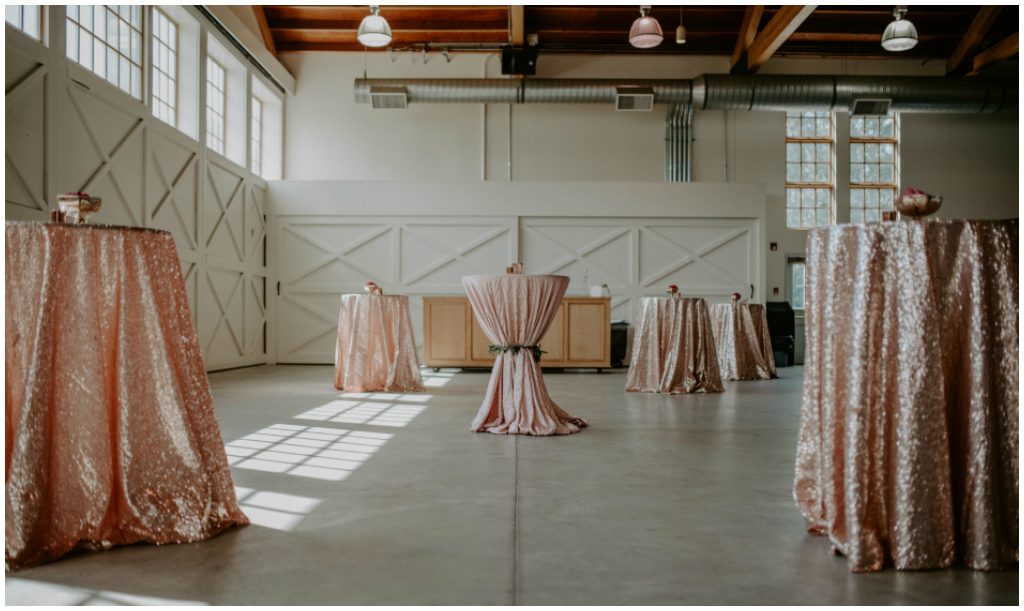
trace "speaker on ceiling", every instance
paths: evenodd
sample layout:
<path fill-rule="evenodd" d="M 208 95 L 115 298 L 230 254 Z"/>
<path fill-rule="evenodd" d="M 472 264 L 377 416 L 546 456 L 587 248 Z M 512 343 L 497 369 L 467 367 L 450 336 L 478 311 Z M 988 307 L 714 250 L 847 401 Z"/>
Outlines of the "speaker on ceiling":
<path fill-rule="evenodd" d="M 538 52 L 537 47 L 503 47 L 501 53 L 502 75 L 509 75 L 516 74 L 527 75 L 532 75 L 536 73 L 536 67 Z"/>

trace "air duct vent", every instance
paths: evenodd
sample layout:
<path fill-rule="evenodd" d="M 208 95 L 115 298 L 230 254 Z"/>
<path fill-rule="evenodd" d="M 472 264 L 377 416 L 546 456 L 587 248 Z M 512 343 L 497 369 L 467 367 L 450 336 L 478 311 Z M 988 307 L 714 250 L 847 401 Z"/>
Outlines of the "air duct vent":
<path fill-rule="evenodd" d="M 886 115 L 889 111 L 892 101 L 889 99 L 858 99 L 853 101 L 851 112 L 852 115 Z"/>
<path fill-rule="evenodd" d="M 648 87 L 616 87 L 615 106 L 615 111 L 649 111 L 653 110 L 654 100 L 654 92 L 652 88 Z"/>
<path fill-rule="evenodd" d="M 372 108 L 379 109 L 405 109 L 408 105 L 408 98 L 406 89 L 403 87 L 370 87 L 370 100 Z"/>

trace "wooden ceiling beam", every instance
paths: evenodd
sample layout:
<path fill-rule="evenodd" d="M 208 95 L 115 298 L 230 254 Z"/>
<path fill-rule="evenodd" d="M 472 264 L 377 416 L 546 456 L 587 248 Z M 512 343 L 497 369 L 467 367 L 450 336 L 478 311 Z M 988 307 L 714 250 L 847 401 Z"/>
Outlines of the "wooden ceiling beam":
<path fill-rule="evenodd" d="M 784 5 L 775 14 L 762 30 L 758 33 L 747 52 L 747 68 L 749 72 L 754 72 L 766 62 L 815 9 L 816 5 Z"/>
<path fill-rule="evenodd" d="M 253 5 L 252 8 L 254 15 L 259 25 L 261 34 L 265 47 L 269 50 L 272 55 L 277 55 L 274 39 L 267 21 L 263 7 L 260 5 Z"/>
<path fill-rule="evenodd" d="M 1019 52 L 1019 31 L 1015 33 L 978 54 L 974 57 L 973 64 L 973 70 L 968 74 L 972 76 L 978 74 L 980 70 L 996 62 L 1011 58 Z"/>
<path fill-rule="evenodd" d="M 735 68 L 738 65 L 746 65 L 747 52 L 755 39 L 765 6 L 761 5 L 749 5 L 746 8 L 731 60 L 731 68 Z"/>
<path fill-rule="evenodd" d="M 513 46 L 523 46 L 525 42 L 525 36 L 524 5 L 508 5 L 509 41 Z"/>
<path fill-rule="evenodd" d="M 485 43 L 506 44 L 508 39 L 508 31 L 471 31 L 407 30 L 399 31 L 393 30 L 393 37 L 390 46 L 395 48 L 407 45 L 429 43 L 433 46 L 442 46 L 446 43 Z M 284 49 L 287 43 L 320 43 L 357 44 L 362 51 L 362 46 L 356 42 L 356 30 L 305 30 L 273 29 L 278 49 Z"/>
<path fill-rule="evenodd" d="M 946 66 L 946 74 L 951 74 L 958 71 L 967 58 L 981 43 L 991 28 L 995 23 L 1002 6 L 981 6 L 972 22 L 955 50 L 948 60 Z"/>

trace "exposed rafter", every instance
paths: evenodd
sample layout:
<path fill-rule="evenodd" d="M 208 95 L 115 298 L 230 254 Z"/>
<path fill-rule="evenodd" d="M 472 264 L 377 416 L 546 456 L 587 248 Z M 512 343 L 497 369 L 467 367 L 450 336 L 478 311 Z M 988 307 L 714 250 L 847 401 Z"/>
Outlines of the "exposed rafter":
<path fill-rule="evenodd" d="M 521 46 L 525 43 L 525 32 L 524 9 L 524 5 L 509 5 L 509 41 L 512 45 Z"/>
<path fill-rule="evenodd" d="M 973 62 L 973 67 L 971 75 L 976 75 L 984 68 L 996 62 L 1011 58 L 1019 53 L 1019 33 L 1015 33 L 1010 36 L 975 56 Z"/>
<path fill-rule="evenodd" d="M 252 8 L 256 19 L 259 25 L 264 44 L 273 56 L 277 54 L 273 35 L 267 21 L 263 6 L 254 4 Z"/>
<path fill-rule="evenodd" d="M 756 36 L 747 52 L 747 70 L 753 73 L 764 64 L 800 26 L 815 9 L 816 5 L 783 5 L 775 14 L 765 27 Z"/>
<path fill-rule="evenodd" d="M 748 5 L 746 9 L 731 59 L 731 68 L 736 72 L 738 65 L 742 71 L 746 69 L 746 65 L 747 53 L 756 36 L 757 32 L 764 10 L 764 5 Z"/>
<path fill-rule="evenodd" d="M 958 70 L 972 52 L 978 47 L 996 21 L 1002 6 L 981 6 L 972 22 L 955 50 L 946 63 L 946 73 L 951 74 Z"/>

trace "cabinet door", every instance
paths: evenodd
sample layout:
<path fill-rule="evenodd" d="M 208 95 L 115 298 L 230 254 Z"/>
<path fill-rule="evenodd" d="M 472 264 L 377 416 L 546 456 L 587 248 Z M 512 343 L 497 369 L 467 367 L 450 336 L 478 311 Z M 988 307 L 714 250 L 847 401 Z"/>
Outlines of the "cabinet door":
<path fill-rule="evenodd" d="M 539 344 L 542 350 L 546 352 L 542 357 L 541 363 L 550 362 L 560 362 L 566 359 L 564 344 L 564 331 L 565 327 L 564 320 L 565 304 L 563 303 L 559 308 L 549 328 L 541 340 Z"/>
<path fill-rule="evenodd" d="M 472 327 L 471 336 L 471 360 L 492 363 L 497 356 L 489 350 L 492 343 L 480 326 L 470 306 L 468 309 L 468 316 L 472 319 L 471 323 Z"/>
<path fill-rule="evenodd" d="M 607 302 L 601 303 L 569 303 L 568 322 L 569 327 L 568 360 L 581 363 L 598 363 L 603 364 L 608 361 L 610 348 L 609 344 L 610 338 L 609 315 Z"/>
<path fill-rule="evenodd" d="M 466 320 L 468 304 L 462 301 L 448 300 L 425 300 L 425 309 L 428 333 L 425 355 L 427 361 L 463 361 L 467 359 L 467 329 Z"/>

